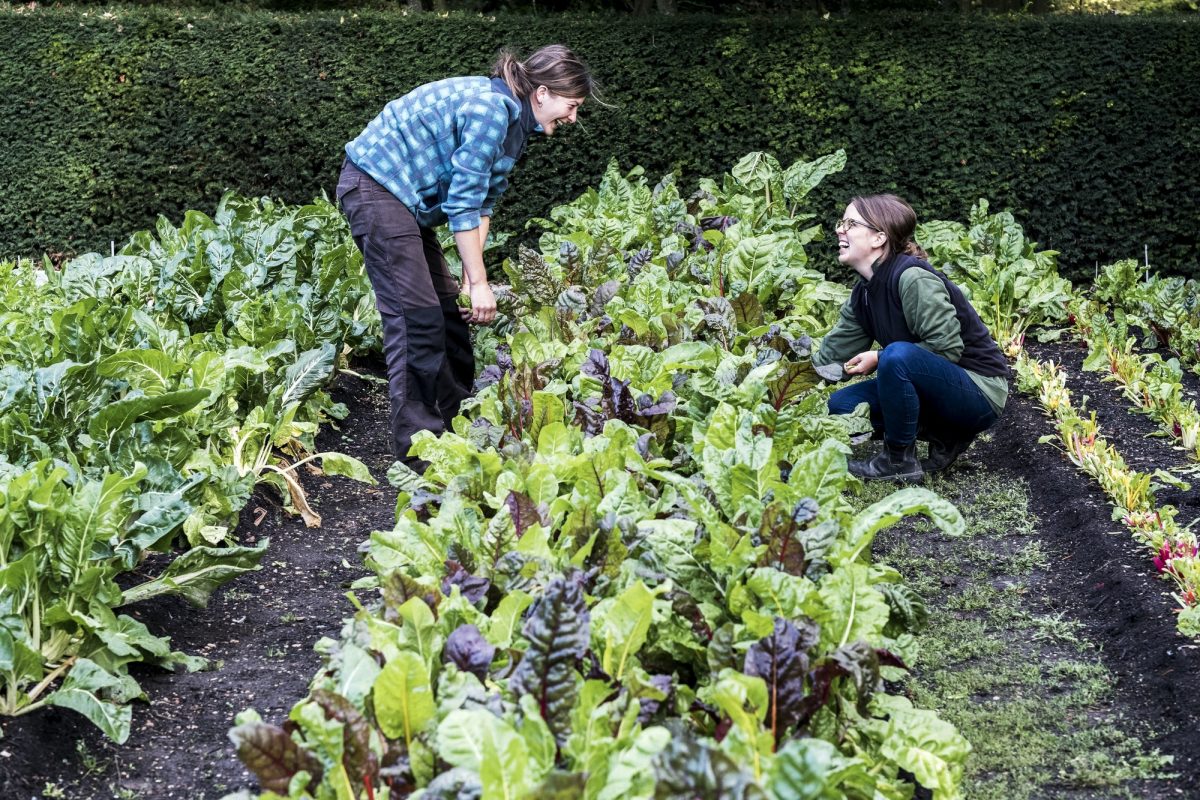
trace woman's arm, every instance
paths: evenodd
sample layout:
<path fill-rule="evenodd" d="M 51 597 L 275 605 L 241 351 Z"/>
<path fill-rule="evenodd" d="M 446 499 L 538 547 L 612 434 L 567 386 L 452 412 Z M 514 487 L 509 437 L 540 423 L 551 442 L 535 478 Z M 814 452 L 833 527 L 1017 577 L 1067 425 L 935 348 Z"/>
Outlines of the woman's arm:
<path fill-rule="evenodd" d="M 451 158 L 450 186 L 442 209 L 447 215 L 463 267 L 463 288 L 471 300 L 471 310 L 463 316 L 470 322 L 489 325 L 496 317 L 496 301 L 488 282 L 483 256 L 484 244 L 490 228 L 490 216 L 483 213 L 483 205 L 487 200 L 491 167 L 506 135 L 509 122 L 507 106 L 477 97 L 458 110 L 461 139 Z"/>
<path fill-rule="evenodd" d="M 922 268 L 911 267 L 901 275 L 899 285 L 902 307 L 909 330 L 917 337 L 919 346 L 956 363 L 964 350 L 961 328 L 956 312 L 945 285 L 938 276 Z"/>
<path fill-rule="evenodd" d="M 828 380 L 839 380 L 845 376 L 841 374 L 842 362 L 860 354 L 872 345 L 872 340 L 858 323 L 848 299 L 841 308 L 838 320 L 831 331 L 824 337 L 818 351 L 811 357 L 814 367 L 827 369 L 818 369 L 818 373 Z M 837 367 L 837 375 L 833 370 L 826 368 L 831 365 Z"/>
<path fill-rule="evenodd" d="M 488 324 L 494 320 L 496 315 L 496 303 L 494 295 L 488 283 L 483 257 L 483 248 L 489 228 L 490 217 L 482 217 L 479 227 L 454 233 L 454 237 L 463 268 L 463 289 L 471 299 L 471 309 L 460 309 L 467 321 L 483 324 Z"/>
<path fill-rule="evenodd" d="M 448 218 L 451 231 L 455 233 L 478 228 L 484 216 L 484 210 L 489 200 L 489 185 L 492 175 L 492 167 L 502 147 L 510 122 L 508 109 L 497 94 L 490 98 L 478 97 L 465 102 L 457 111 L 455 124 L 461 135 L 456 148 L 450 157 L 450 174 L 446 197 L 441 207 Z"/>

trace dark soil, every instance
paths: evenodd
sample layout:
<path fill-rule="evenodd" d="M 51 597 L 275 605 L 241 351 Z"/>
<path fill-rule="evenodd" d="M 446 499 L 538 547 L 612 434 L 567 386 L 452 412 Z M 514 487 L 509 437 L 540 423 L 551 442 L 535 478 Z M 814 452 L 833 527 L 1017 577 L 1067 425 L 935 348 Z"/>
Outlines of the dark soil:
<path fill-rule="evenodd" d="M 312 646 L 321 636 L 335 636 L 351 608 L 344 595 L 350 582 L 363 573 L 356 547 L 372 530 L 392 527 L 395 492 L 338 479 L 308 477 L 304 481 L 325 524 L 309 530 L 297 519 L 284 517 L 278 502 L 265 493 L 256 494 L 242 516 L 241 539 L 272 536 L 262 571 L 245 576 L 220 591 L 205 611 L 172 601 L 147 603 L 139 615 L 155 631 L 172 637 L 173 647 L 224 663 L 217 671 L 187 675 L 141 670 L 138 676 L 152 703 L 135 707 L 133 734 L 125 746 L 111 745 L 77 714 L 53 709 L 4 723 L 0 749 L 0 799 L 40 798 L 49 783 L 71 798 L 133 797 L 211 799 L 255 783 L 237 760 L 227 736 L 236 712 L 254 706 L 267 721 L 280 722 L 303 693 L 321 661 Z M 1093 484 L 1050 445 L 1037 442 L 1052 429 L 1036 402 L 1015 392 L 989 441 L 981 441 L 969 452 L 972 463 L 1029 481 L 1038 537 L 1051 557 L 1042 580 L 1054 588 L 1060 608 L 1101 646 L 1099 656 L 1117 680 L 1116 713 L 1155 732 L 1146 744 L 1174 757 L 1170 796 L 1200 797 L 1200 760 L 1195 751 L 1195 733 L 1200 727 L 1200 648 L 1176 633 L 1168 584 L 1157 578 L 1148 553 L 1111 520 L 1110 506 Z M 1132 465 L 1171 467 L 1185 463 L 1185 455 L 1164 438 L 1148 437 L 1156 423 L 1130 411 L 1118 388 L 1079 371 L 1084 353 L 1076 344 L 1038 345 L 1036 354 L 1066 365 L 1076 397 L 1087 394 L 1104 432 Z M 321 445 L 363 458 L 382 483 L 388 464 L 385 393 L 375 384 L 343 376 L 336 395 L 352 412 L 339 431 L 323 433 Z M 1181 508 L 1180 522 L 1190 522 L 1200 501 L 1199 492 L 1171 490 L 1160 498 Z"/>

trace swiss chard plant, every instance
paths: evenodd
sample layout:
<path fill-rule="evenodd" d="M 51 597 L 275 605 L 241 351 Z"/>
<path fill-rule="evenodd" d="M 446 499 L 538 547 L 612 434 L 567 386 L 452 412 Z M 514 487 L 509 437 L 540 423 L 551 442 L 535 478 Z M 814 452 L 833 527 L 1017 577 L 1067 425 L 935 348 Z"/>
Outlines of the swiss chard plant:
<path fill-rule="evenodd" d="M 932 221 L 918 226 L 916 238 L 929 254 L 931 264 L 940 269 L 962 289 L 1007 355 L 1014 357 L 1020 349 L 1026 329 L 1041 326 L 1052 326 L 1065 321 L 1071 292 L 1070 282 L 1058 275 L 1056 264 L 1057 251 L 1038 251 L 1036 243 L 1027 240 L 1021 227 L 1009 212 L 990 214 L 988 203 L 981 199 L 970 211 L 968 225 L 951 221 Z"/>
<path fill-rule="evenodd" d="M 1135 260 L 1126 259 L 1104 267 L 1099 271 L 1094 292 L 1096 299 L 1108 303 L 1121 312 L 1130 327 L 1145 331 L 1148 346 L 1167 348 L 1184 364 L 1193 371 L 1200 369 L 1200 293 L 1194 280 L 1156 275 L 1141 267 Z"/>

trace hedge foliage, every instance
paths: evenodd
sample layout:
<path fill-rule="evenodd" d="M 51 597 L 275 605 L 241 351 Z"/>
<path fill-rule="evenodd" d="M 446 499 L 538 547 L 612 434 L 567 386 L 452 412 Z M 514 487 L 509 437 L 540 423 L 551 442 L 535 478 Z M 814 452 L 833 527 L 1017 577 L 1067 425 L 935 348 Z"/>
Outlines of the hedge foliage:
<path fill-rule="evenodd" d="M 851 162 L 846 171 L 822 183 L 819 199 L 833 221 L 854 192 L 896 191 L 910 200 L 922 218 L 962 218 L 978 196 L 1013 210 L 1043 247 L 1058 249 L 1069 275 L 1091 277 L 1093 265 L 1148 252 L 1158 269 L 1200 275 L 1197 231 L 1200 226 L 1200 67 L 1200 23 L 1184 18 L 968 18 L 897 15 L 821 19 L 804 16 L 765 18 L 480 17 L 321 12 L 291 15 L 126 8 L 110 12 L 6 7 L 0 13 L 0 181 L 0 254 L 103 248 L 163 214 L 176 218 L 188 207 L 211 208 L 226 188 L 302 201 L 334 186 L 344 144 L 390 99 L 429 79 L 485 72 L 501 44 L 528 50 L 544 42 L 564 41 L 590 61 L 613 108 L 585 104 L 579 125 L 531 145 L 498 212 L 497 229 L 512 230 L 597 181 L 610 157 L 655 175 L 677 169 L 686 187 L 699 176 L 719 174 L 748 150 L 771 150 L 785 163 L 845 147 Z"/>

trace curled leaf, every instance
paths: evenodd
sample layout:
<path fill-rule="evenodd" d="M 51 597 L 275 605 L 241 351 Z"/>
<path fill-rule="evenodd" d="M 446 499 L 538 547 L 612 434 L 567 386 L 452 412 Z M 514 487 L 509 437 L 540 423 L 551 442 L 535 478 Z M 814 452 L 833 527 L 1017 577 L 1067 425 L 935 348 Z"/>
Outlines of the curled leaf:
<path fill-rule="evenodd" d="M 488 671 L 497 649 L 485 639 L 475 625 L 465 624 L 455 629 L 448 637 L 442 656 L 443 660 L 453 663 L 462 671 L 472 673 L 482 681 L 486 678 Z"/>

